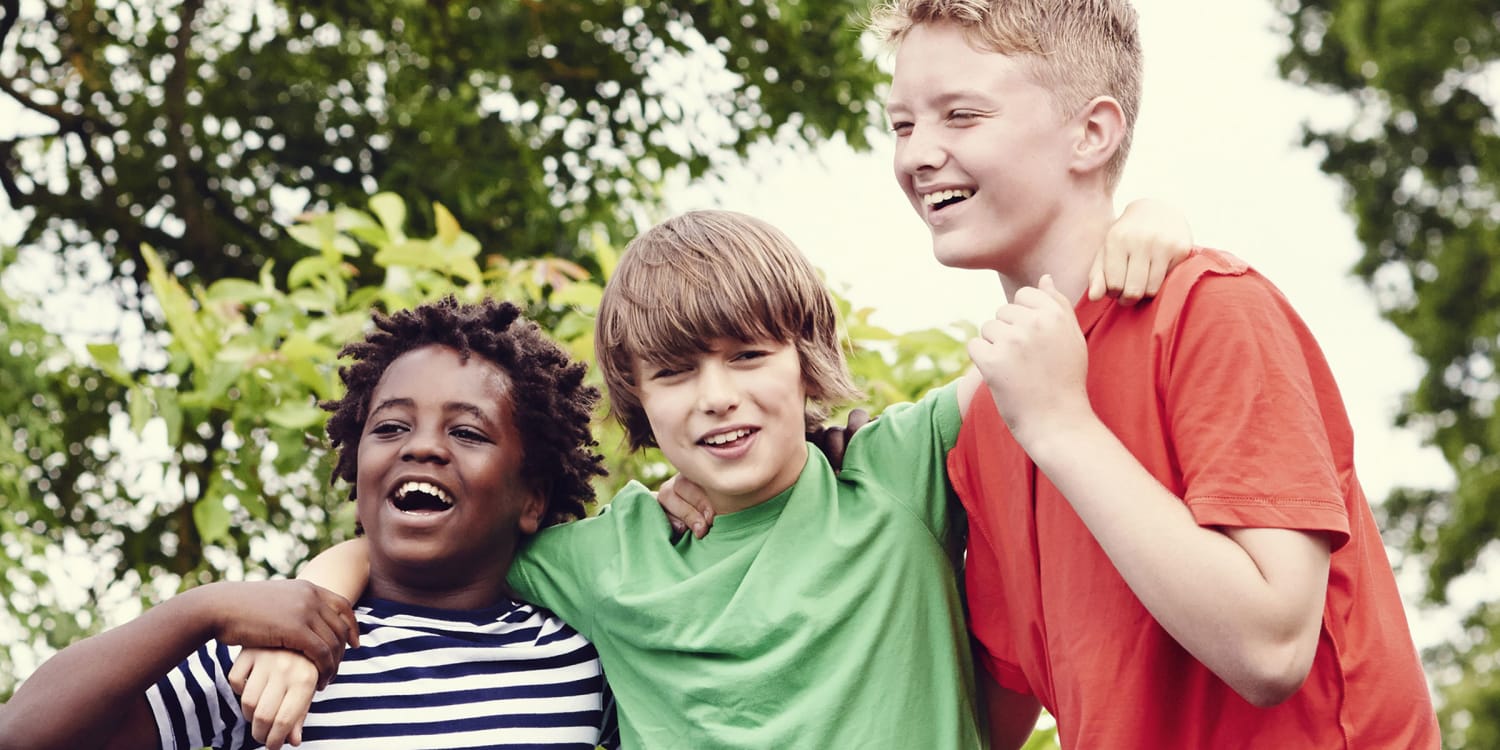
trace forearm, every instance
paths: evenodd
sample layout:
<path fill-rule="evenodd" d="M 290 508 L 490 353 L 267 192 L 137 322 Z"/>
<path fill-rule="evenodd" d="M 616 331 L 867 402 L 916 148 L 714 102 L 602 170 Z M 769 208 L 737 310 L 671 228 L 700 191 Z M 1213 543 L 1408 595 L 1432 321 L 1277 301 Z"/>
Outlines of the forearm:
<path fill-rule="evenodd" d="M 149 686 L 175 667 L 211 636 L 212 627 L 195 588 L 151 609 L 132 622 L 71 645 L 52 657 L 21 685 L 0 716 L 0 748 L 68 748 L 101 747 L 120 730 L 133 709 L 138 709 Z M 148 746 L 155 734 L 143 738 L 115 746 Z M 135 729 L 154 733 L 154 728 L 136 725 Z"/>
<path fill-rule="evenodd" d="M 1021 441 L 1035 462 L 1070 503 L 1127 584 L 1155 619 L 1187 650 L 1244 697 L 1258 705 L 1278 702 L 1304 678 L 1316 646 L 1327 575 L 1327 547 L 1322 547 L 1320 568 L 1316 538 L 1286 530 L 1250 530 L 1227 533 L 1199 526 L 1185 503 L 1161 485 L 1090 411 L 1036 432 Z M 1262 553 L 1259 562 L 1243 544 L 1260 541 L 1255 533 L 1281 534 L 1275 540 L 1278 551 L 1290 544 L 1285 560 L 1270 560 Z"/>
<path fill-rule="evenodd" d="M 305 564 L 298 574 L 299 579 L 309 581 L 339 594 L 351 602 L 358 602 L 369 581 L 369 558 L 368 541 L 363 538 L 355 538 L 338 544 L 320 553 Z"/>

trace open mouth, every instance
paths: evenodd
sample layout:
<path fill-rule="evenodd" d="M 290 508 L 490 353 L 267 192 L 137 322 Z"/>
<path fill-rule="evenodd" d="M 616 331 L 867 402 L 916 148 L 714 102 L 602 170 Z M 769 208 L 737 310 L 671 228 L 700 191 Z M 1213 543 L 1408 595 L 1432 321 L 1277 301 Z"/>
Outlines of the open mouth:
<path fill-rule="evenodd" d="M 698 441 L 700 445 L 704 445 L 713 448 L 731 447 L 738 444 L 753 434 L 757 430 L 750 428 L 740 428 L 717 433 L 706 436 Z"/>
<path fill-rule="evenodd" d="M 449 510 L 453 504 L 453 500 L 445 490 L 431 483 L 418 481 L 407 481 L 396 488 L 391 497 L 392 505 L 400 511 L 410 513 L 429 513 Z"/>
<path fill-rule="evenodd" d="M 959 203 L 973 196 L 974 191 L 969 189 L 951 189 L 937 191 L 923 195 L 922 199 L 925 206 L 933 210 L 939 210 Z"/>

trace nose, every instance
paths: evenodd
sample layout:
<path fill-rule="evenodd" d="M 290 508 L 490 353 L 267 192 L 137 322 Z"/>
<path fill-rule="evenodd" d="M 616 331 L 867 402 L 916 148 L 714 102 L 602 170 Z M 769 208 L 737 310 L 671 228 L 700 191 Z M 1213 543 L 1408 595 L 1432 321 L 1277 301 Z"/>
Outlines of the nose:
<path fill-rule="evenodd" d="M 696 382 L 697 388 L 698 408 L 704 413 L 716 415 L 727 414 L 736 408 L 740 400 L 739 391 L 732 373 L 719 362 L 701 366 Z"/>
<path fill-rule="evenodd" d="M 940 133 L 933 127 L 913 124 L 906 134 L 897 139 L 894 154 L 894 166 L 899 180 L 926 171 L 936 170 L 946 162 L 946 152 L 939 138 Z"/>
<path fill-rule="evenodd" d="M 412 429 L 402 448 L 402 460 L 407 461 L 446 464 L 452 457 L 441 428 L 418 428 Z"/>

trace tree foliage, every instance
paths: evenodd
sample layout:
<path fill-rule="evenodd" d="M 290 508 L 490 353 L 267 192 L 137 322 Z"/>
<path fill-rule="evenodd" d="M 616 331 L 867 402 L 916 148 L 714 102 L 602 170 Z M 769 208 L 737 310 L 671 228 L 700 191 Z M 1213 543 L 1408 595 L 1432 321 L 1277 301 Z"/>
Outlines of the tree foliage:
<path fill-rule="evenodd" d="M 586 347 L 588 300 L 552 299 L 551 294 L 585 294 L 642 217 L 654 215 L 667 175 L 701 176 L 767 138 L 813 143 L 837 133 L 862 146 L 878 70 L 860 51 L 855 2 L 568 0 L 495 3 L 177 0 L 0 0 L 0 96 L 25 116 L 0 125 L 0 187 L 10 208 L 0 218 L 24 223 L 21 250 L 55 254 L 69 275 L 102 256 L 109 278 L 94 281 L 145 334 L 71 344 L 73 333 L 37 325 L 34 302 L 15 292 L 1 296 L 0 451 L 1 642 L 0 695 L 8 694 L 19 649 L 57 647 L 99 624 L 97 612 L 128 607 L 144 585 L 148 601 L 207 577 L 285 572 L 304 549 L 335 534 L 342 506 L 324 485 L 314 399 L 331 389 L 331 353 L 361 326 L 371 307 L 404 305 L 451 288 L 516 296 L 560 337 Z M 29 290 L 43 295 L 66 283 L 32 277 Z"/>
<path fill-rule="evenodd" d="M 636 0 L 527 0 L 486 4 L 396 0 L 287 2 L 283 0 L 51 0 L 26 5 L 3 2 L 4 53 L 18 64 L 0 71 L 0 91 L 30 112 L 28 131 L 0 140 L 0 183 L 13 208 L 33 211 L 24 245 L 98 246 L 125 272 L 144 278 L 136 248 L 150 243 L 170 269 L 185 261 L 199 278 L 250 277 L 269 259 L 286 270 L 301 252 L 279 229 L 296 209 L 363 204 L 378 186 L 417 206 L 413 230 L 428 233 L 436 226 L 427 201 L 441 201 L 491 254 L 576 257 L 579 234 L 600 227 L 613 239 L 630 230 L 632 213 L 655 204 L 663 174 L 682 167 L 693 177 L 778 132 L 812 143 L 838 132 L 862 146 L 878 70 L 861 52 L 854 16 L 865 8 L 856 0 L 763 2 Z"/>
<path fill-rule="evenodd" d="M 1373 289 L 1384 316 L 1410 338 L 1427 371 L 1405 399 L 1397 424 L 1418 429 L 1439 449 L 1458 477 L 1454 488 L 1400 488 L 1382 505 L 1387 536 L 1426 568 L 1429 600 L 1446 603 L 1450 583 L 1474 567 L 1500 536 L 1500 421 L 1495 412 L 1500 328 L 1500 140 L 1496 119 L 1496 67 L 1500 62 L 1500 6 L 1492 0 L 1278 0 L 1292 48 L 1281 59 L 1281 73 L 1291 81 L 1344 97 L 1352 106 L 1352 117 L 1338 128 L 1307 128 L 1305 142 L 1323 153 L 1322 169 L 1342 182 L 1364 254 L 1353 271 Z M 1469 615 L 1463 639 L 1430 652 L 1429 665 L 1443 695 L 1442 717 L 1450 747 L 1500 747 L 1500 682 L 1492 678 L 1500 641 L 1500 602 L 1493 597 Z"/>
<path fill-rule="evenodd" d="M 8 504 L 0 519 L 0 579 L 8 594 L 0 621 L 25 632 L 0 657 L 0 695 L 14 688 L 16 650 L 33 650 L 41 641 L 56 649 L 103 624 L 99 608 L 139 595 L 145 605 L 193 583 L 224 577 L 286 575 L 307 552 L 351 535 L 354 522 L 346 488 L 328 485 L 332 462 L 321 435 L 325 416 L 315 402 L 337 396 L 337 349 L 365 331 L 372 309 L 395 310 L 451 294 L 468 301 L 487 295 L 518 302 L 536 319 L 551 320 L 550 334 L 578 357 L 592 360 L 592 317 L 617 251 L 600 233 L 587 247 L 597 275 L 573 260 L 549 257 L 508 260 L 480 269 L 481 246 L 440 203 L 430 206 L 437 227 L 433 236 L 408 236 L 405 204 L 391 193 L 372 198 L 368 211 L 342 207 L 306 218 L 287 232 L 304 244 L 304 255 L 279 282 L 268 264 L 254 277 L 185 284 L 169 273 L 155 249 L 142 245 L 151 305 L 165 322 L 159 355 L 131 364 L 113 342 L 93 342 L 73 361 L 53 336 L 21 314 L 27 300 L 0 296 L 0 326 L 10 343 L 1 398 L 40 395 L 42 409 L 11 409 L 0 482 Z M 962 336 L 935 330 L 896 334 L 868 323 L 871 312 L 841 301 L 856 379 L 870 392 L 869 409 L 913 398 L 959 373 L 967 362 Z M 70 450 L 55 424 L 68 423 L 65 384 L 113 393 L 107 421 L 115 427 L 80 443 L 96 453 L 93 473 L 66 474 Z M 627 455 L 622 431 L 602 422 L 596 431 L 612 474 L 595 485 L 606 499 L 628 478 L 661 481 L 668 469 L 657 451 Z M 60 557 L 87 555 L 86 568 L 109 567 L 88 580 L 53 580 Z M 355 285 L 360 258 L 381 270 L 381 285 Z M 145 455 L 125 455 L 115 447 L 137 438 L 164 448 Z"/>

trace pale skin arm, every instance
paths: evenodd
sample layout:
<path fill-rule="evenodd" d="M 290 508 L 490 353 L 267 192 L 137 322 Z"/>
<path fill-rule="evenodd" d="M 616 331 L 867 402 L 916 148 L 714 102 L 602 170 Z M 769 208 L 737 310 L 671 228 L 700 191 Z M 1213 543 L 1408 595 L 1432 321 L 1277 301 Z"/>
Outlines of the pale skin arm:
<path fill-rule="evenodd" d="M 251 644 L 288 648 L 317 657 L 318 667 L 311 667 L 315 678 L 320 670 L 331 675 L 357 626 L 347 600 L 304 582 L 278 581 L 271 582 L 210 584 L 190 590 L 156 606 L 129 623 L 71 645 L 44 663 L 20 688 L 0 713 L 0 748 L 158 748 L 157 730 L 145 693 L 147 688 L 211 638 L 228 645 Z M 268 600 L 281 603 L 275 609 L 264 606 Z"/>
<path fill-rule="evenodd" d="M 1147 472 L 1094 413 L 1086 391 L 1087 350 L 1070 302 L 1044 277 L 1039 288 L 1022 288 L 970 344 L 970 352 L 1012 434 L 1070 503 L 1141 603 L 1181 645 L 1250 703 L 1263 707 L 1278 704 L 1298 689 L 1308 674 L 1317 645 L 1330 563 L 1329 542 L 1321 535 L 1286 529 L 1205 528 L 1196 523 L 1187 506 Z"/>
<path fill-rule="evenodd" d="M 253 736 L 270 750 L 279 750 L 283 743 L 301 744 L 303 726 L 315 692 L 326 685 L 326 680 L 320 683 L 314 664 L 295 650 L 246 648 L 238 656 L 229 675 L 230 684 L 241 697 L 242 711 L 251 721 Z M 303 567 L 298 578 L 313 582 L 342 596 L 349 601 L 357 601 L 362 593 L 369 576 L 368 542 L 361 538 L 341 543 L 321 553 Z M 356 626 L 351 646 L 358 646 Z"/>

